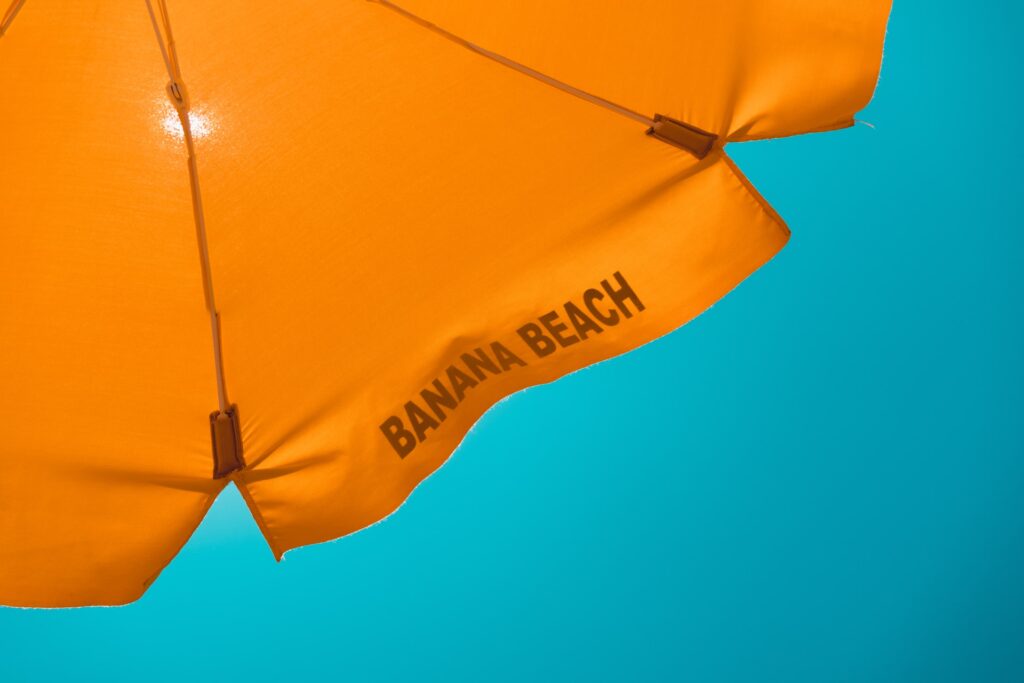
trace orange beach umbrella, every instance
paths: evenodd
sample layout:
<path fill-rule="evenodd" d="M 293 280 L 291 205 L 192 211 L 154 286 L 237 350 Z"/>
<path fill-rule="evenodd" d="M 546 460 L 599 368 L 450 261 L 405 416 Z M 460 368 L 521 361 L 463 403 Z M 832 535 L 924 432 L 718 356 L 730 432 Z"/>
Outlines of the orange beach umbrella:
<path fill-rule="evenodd" d="M 347 535 L 388 515 L 447 458 L 486 408 L 511 393 L 629 350 L 681 326 L 722 296 L 784 246 L 789 230 L 725 154 L 725 143 L 844 128 L 871 97 L 879 67 L 889 1 L 789 0 L 654 1 L 504 0 L 350 0 L 283 2 L 170 0 L 13 1 L 0 26 L 0 604 L 29 606 L 118 604 L 137 599 L 184 544 L 224 485 L 234 480 L 277 558 L 291 548 Z"/>

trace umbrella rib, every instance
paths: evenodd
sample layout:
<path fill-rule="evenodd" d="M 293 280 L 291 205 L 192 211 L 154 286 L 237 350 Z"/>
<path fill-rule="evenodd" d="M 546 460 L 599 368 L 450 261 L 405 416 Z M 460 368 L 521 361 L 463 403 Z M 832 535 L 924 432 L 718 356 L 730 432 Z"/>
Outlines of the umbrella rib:
<path fill-rule="evenodd" d="M 160 22 L 150 0 L 145 0 L 146 5 L 170 81 L 167 90 L 177 111 L 182 128 L 186 148 L 193 213 L 200 258 L 205 303 L 210 319 L 219 408 L 222 413 L 231 407 L 227 394 L 223 367 L 219 312 L 215 301 L 205 220 L 199 183 L 194 141 L 192 133 L 187 92 L 182 82 L 176 50 L 165 1 L 157 0 L 160 17 Z"/>
<path fill-rule="evenodd" d="M 650 127 L 655 127 L 657 120 L 601 97 L 582 90 L 471 42 L 411 12 L 389 0 L 368 0 L 383 6 L 447 39 L 500 64 L 564 92 Z"/>
<path fill-rule="evenodd" d="M 165 45 L 164 38 L 151 4 L 150 0 L 145 1 L 147 9 L 163 60 L 170 79 L 174 82 L 176 75 L 176 70 L 170 59 L 167 48 Z"/>
<path fill-rule="evenodd" d="M 2 21 L 0 21 L 0 38 L 4 35 L 27 0 L 13 0 L 4 15 Z"/>

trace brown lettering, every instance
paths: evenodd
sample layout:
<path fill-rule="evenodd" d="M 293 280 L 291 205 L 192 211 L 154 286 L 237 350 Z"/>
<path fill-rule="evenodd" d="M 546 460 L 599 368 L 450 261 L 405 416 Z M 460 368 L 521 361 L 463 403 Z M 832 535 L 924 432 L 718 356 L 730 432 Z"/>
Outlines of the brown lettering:
<path fill-rule="evenodd" d="M 543 357 L 551 354 L 557 349 L 555 342 L 545 335 L 537 324 L 533 323 L 527 323 L 518 329 L 517 333 L 538 357 Z"/>
<path fill-rule="evenodd" d="M 427 429 L 437 429 L 439 423 L 435 420 L 414 402 L 410 401 L 405 404 L 405 408 L 408 419 L 420 442 L 424 441 Z"/>
<path fill-rule="evenodd" d="M 571 302 L 566 302 L 565 307 L 566 312 L 576 331 L 580 338 L 584 340 L 588 339 L 588 331 L 600 334 L 604 330 L 590 318 L 577 306 Z"/>
<path fill-rule="evenodd" d="M 539 320 L 548 331 L 563 348 L 573 344 L 577 343 L 581 340 L 575 335 L 563 336 L 562 333 L 569 328 L 563 323 L 554 321 L 560 320 L 555 310 L 540 316 Z"/>
<path fill-rule="evenodd" d="M 455 393 L 456 397 L 460 403 L 465 395 L 465 390 L 477 386 L 478 382 L 468 375 L 453 365 L 447 369 L 447 377 Z"/>
<path fill-rule="evenodd" d="M 429 389 L 425 389 L 421 392 L 421 396 L 428 408 L 433 411 L 439 421 L 445 421 L 446 415 L 442 407 L 453 409 L 457 407 L 458 402 L 438 378 L 433 381 L 433 386 L 436 392 Z"/>
<path fill-rule="evenodd" d="M 416 440 L 413 434 L 404 427 L 404 423 L 396 416 L 391 416 L 380 425 L 381 430 L 399 457 L 404 458 L 412 452 L 417 444 Z"/>
<path fill-rule="evenodd" d="M 491 345 L 492 352 L 500 364 L 503 370 L 508 371 L 513 365 L 526 366 L 526 363 L 506 347 L 499 342 L 493 342 Z"/>
<path fill-rule="evenodd" d="M 609 309 L 605 315 L 595 307 L 595 301 L 605 299 L 604 295 L 600 290 L 594 289 L 589 289 L 584 292 L 583 296 L 584 304 L 593 316 L 606 325 L 611 326 L 617 325 L 620 319 L 618 313 L 613 309 Z"/>
<path fill-rule="evenodd" d="M 481 370 L 484 369 L 495 375 L 500 374 L 501 370 L 497 366 L 487 355 L 485 351 L 481 348 L 476 348 L 475 355 L 468 353 L 461 354 L 461 359 L 470 371 L 481 381 L 486 379 L 485 373 Z"/>
<path fill-rule="evenodd" d="M 628 301 L 632 301 L 638 312 L 645 310 L 645 307 L 634 291 L 626 281 L 619 271 L 615 271 L 614 276 L 620 287 L 617 289 L 613 289 L 607 280 L 602 280 L 602 285 L 608 295 L 625 316 L 630 319 L 633 315 L 625 304 Z"/>

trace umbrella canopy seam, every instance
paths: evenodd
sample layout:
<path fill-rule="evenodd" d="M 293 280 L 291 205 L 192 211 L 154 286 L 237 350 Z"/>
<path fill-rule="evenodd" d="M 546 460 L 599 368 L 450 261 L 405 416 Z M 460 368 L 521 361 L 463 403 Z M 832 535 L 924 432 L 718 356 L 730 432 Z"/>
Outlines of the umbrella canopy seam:
<path fill-rule="evenodd" d="M 387 8 L 423 27 L 469 50 L 554 88 L 647 126 L 647 134 L 687 151 L 700 158 L 705 158 L 719 137 L 689 124 L 657 114 L 652 118 L 592 93 L 582 90 L 523 64 L 471 42 L 426 19 L 415 14 L 389 0 L 368 0 Z"/>
<path fill-rule="evenodd" d="M 0 21 L 0 38 L 4 35 L 12 23 L 14 19 L 25 3 L 26 0 L 13 0 Z"/>
<path fill-rule="evenodd" d="M 211 440 L 213 456 L 213 477 L 220 478 L 244 467 L 237 407 L 228 400 L 223 364 L 220 319 L 215 300 L 206 229 L 187 91 L 182 79 L 174 40 L 165 0 L 156 0 L 160 18 L 159 22 L 151 0 L 146 0 L 146 5 L 169 78 L 167 91 L 178 114 L 186 148 L 193 213 L 199 252 L 205 302 L 210 322 L 219 409 L 210 414 Z"/>

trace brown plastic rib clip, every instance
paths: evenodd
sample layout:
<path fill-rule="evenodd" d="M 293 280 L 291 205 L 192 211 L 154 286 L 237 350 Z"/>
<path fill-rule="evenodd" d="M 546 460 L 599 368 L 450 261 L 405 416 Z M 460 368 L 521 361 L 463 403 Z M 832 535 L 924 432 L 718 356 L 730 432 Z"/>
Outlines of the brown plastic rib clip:
<path fill-rule="evenodd" d="M 696 127 L 656 113 L 653 120 L 655 125 L 648 129 L 647 134 L 667 143 L 685 150 L 693 154 L 699 159 L 705 158 L 710 152 L 719 137 Z"/>
<path fill-rule="evenodd" d="M 210 414 L 210 422 L 214 464 L 214 471 L 213 475 L 215 479 L 222 478 L 237 470 L 244 468 L 245 464 L 243 456 L 240 429 L 237 406 L 233 404 L 225 411 L 215 411 Z"/>

